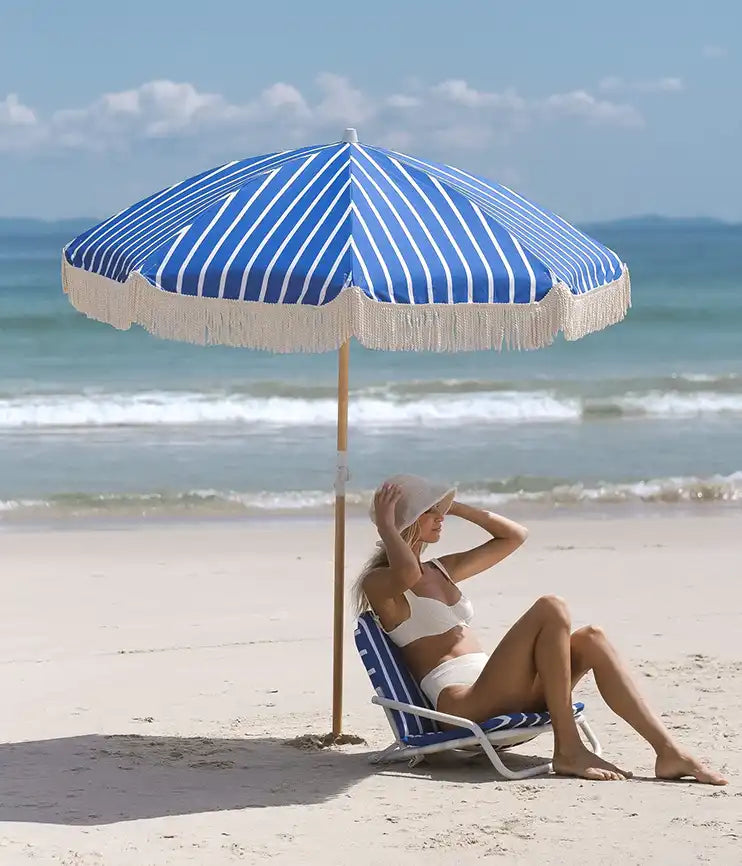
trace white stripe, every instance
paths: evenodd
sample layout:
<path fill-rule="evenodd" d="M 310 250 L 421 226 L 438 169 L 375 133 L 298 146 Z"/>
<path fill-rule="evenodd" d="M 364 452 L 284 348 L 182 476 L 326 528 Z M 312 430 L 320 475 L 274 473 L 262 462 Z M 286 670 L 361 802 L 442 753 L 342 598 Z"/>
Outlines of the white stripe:
<path fill-rule="evenodd" d="M 105 267 L 106 272 L 115 273 L 122 271 L 125 273 L 143 261 L 152 251 L 156 250 L 173 231 L 177 231 L 184 218 L 191 223 L 204 211 L 241 186 L 251 177 L 251 173 L 246 175 L 242 170 L 231 174 L 229 180 L 221 179 L 208 185 L 187 197 L 174 199 L 172 207 L 158 210 L 129 227 L 120 237 L 115 238 L 112 249 L 117 251 Z"/>
<path fill-rule="evenodd" d="M 522 239 L 527 245 L 532 254 L 546 267 L 557 267 L 578 285 L 583 283 L 586 275 L 582 272 L 581 268 L 584 263 L 577 261 L 571 256 L 553 245 L 551 238 L 547 241 L 537 235 L 531 227 L 523 224 L 513 212 L 505 209 L 494 201 L 476 193 L 472 193 L 473 200 L 478 201 L 483 211 L 502 225 L 514 241 L 516 232 L 522 234 Z M 546 260 L 551 260 L 552 264 L 548 266 Z"/>
<path fill-rule="evenodd" d="M 592 260 L 585 261 L 575 248 L 572 238 L 561 231 L 559 236 L 564 242 L 568 241 L 573 251 L 573 258 L 568 258 L 568 253 L 553 246 L 554 239 L 545 226 L 539 223 L 531 213 L 496 189 L 487 185 L 468 173 L 450 166 L 445 166 L 451 172 L 441 170 L 413 157 L 399 154 L 403 158 L 424 167 L 427 173 L 439 172 L 449 178 L 453 184 L 460 184 L 471 189 L 493 209 L 495 218 L 502 214 L 517 225 L 527 234 L 534 235 L 538 244 L 547 250 L 572 273 L 577 283 L 584 282 L 580 270 L 584 267 L 587 274 L 587 264 L 594 266 Z M 503 200 L 512 209 L 503 211 L 497 201 L 496 196 Z M 533 209 L 545 216 L 534 204 Z M 464 177 L 470 178 L 472 182 L 465 181 Z"/>
<path fill-rule="evenodd" d="M 225 242 L 234 228 L 237 226 L 252 203 L 263 190 L 268 183 L 273 179 L 280 169 L 276 168 L 271 172 L 267 174 L 260 186 L 241 209 L 230 225 L 215 244 L 200 271 L 197 292 L 200 297 L 203 293 L 203 288 L 209 266 L 219 250 Z M 235 194 L 239 193 L 238 189 Z"/>
<path fill-rule="evenodd" d="M 368 639 L 374 650 L 378 661 L 382 668 L 385 679 L 392 695 L 396 695 L 396 691 L 393 686 L 381 653 L 378 648 L 377 643 L 368 626 L 365 621 L 361 621 L 367 634 Z M 407 687 L 394 657 L 386 645 L 384 648 L 389 657 L 396 672 L 405 695 L 409 704 L 415 705 L 415 701 L 409 691 Z M 406 735 L 410 733 L 407 723 L 407 715 L 399 710 Z M 423 726 L 421 719 L 416 716 L 411 716 L 418 727 L 420 735 L 424 733 Z M 382 637 L 381 640 L 387 640 Z"/>
<path fill-rule="evenodd" d="M 449 205 L 479 256 L 486 270 L 488 281 L 488 296 L 492 297 L 494 290 L 494 277 L 489 263 L 482 250 L 469 228 L 462 215 L 446 192 L 444 188 L 437 179 L 431 176 L 431 180 L 438 190 L 441 195 Z M 471 303 L 474 299 L 470 291 L 468 301 Z"/>
<path fill-rule="evenodd" d="M 376 660 L 381 668 L 380 674 L 383 678 L 386 686 L 390 694 L 394 696 L 396 692 L 392 685 L 387 670 L 384 666 L 375 640 L 367 623 L 362 619 L 359 621 L 362 628 L 370 645 Z M 392 713 L 398 712 L 402 730 L 395 731 L 396 736 L 408 736 L 410 733 L 405 714 L 397 710 L 393 710 Z M 372 668 L 368 667 L 368 662 L 364 658 L 364 665 L 370 678 L 372 673 L 376 673 L 376 667 Z M 413 703 L 411 698 L 408 694 L 408 702 Z"/>
<path fill-rule="evenodd" d="M 390 185 L 405 203 L 409 209 L 410 213 L 414 216 L 422 229 L 439 258 L 446 275 L 447 283 L 447 289 L 450 296 L 452 289 L 452 276 L 446 259 L 431 234 L 426 224 L 417 211 L 394 181 L 391 178 L 373 159 L 363 147 L 359 145 L 357 148 L 368 160 L 385 178 Z M 429 303 L 433 300 L 431 292 Z M 401 167 L 395 163 L 399 169 Z"/>
<path fill-rule="evenodd" d="M 362 270 L 370 293 L 374 300 L 378 301 L 378 297 L 376 295 L 371 278 L 362 255 L 358 249 L 354 239 L 352 239 L 351 247 L 353 253 L 358 260 Z"/>
<path fill-rule="evenodd" d="M 404 274 L 407 286 L 408 298 L 409 302 L 413 303 L 413 289 L 412 278 L 403 255 L 385 223 L 370 197 L 365 189 L 358 179 L 355 179 L 355 187 L 361 192 L 386 236 L 398 259 Z"/>
<path fill-rule="evenodd" d="M 549 258 L 561 267 L 576 283 L 581 284 L 584 278 L 583 274 L 580 268 L 582 263 L 576 260 L 567 253 L 554 246 L 552 237 L 546 236 L 547 240 L 538 236 L 538 230 L 524 223 L 513 211 L 506 208 L 492 197 L 475 190 L 470 194 L 472 201 L 477 202 L 484 212 L 501 224 L 511 238 L 515 240 L 515 230 L 523 234 L 523 239 L 537 258 Z M 515 227 L 510 228 L 508 222 Z"/>
<path fill-rule="evenodd" d="M 219 298 L 223 297 L 229 269 L 231 265 L 248 240 L 250 238 L 271 208 L 289 186 L 293 183 L 295 179 L 304 169 L 307 163 L 304 160 L 299 167 L 289 178 L 260 213 L 252 222 L 250 227 L 233 250 L 229 258 L 223 268 L 221 274 L 219 288 Z M 244 299 L 243 290 L 241 285 L 241 290 L 240 299 Z"/>
<path fill-rule="evenodd" d="M 366 236 L 384 274 L 387 285 L 387 289 L 389 297 L 391 303 L 397 303 L 394 294 L 393 283 L 385 262 L 371 233 L 362 215 L 358 209 L 356 204 L 352 200 L 351 205 L 352 211 L 363 229 Z"/>
<path fill-rule="evenodd" d="M 415 189 L 426 204 L 448 238 L 455 252 L 458 256 L 465 270 L 467 279 L 467 293 L 470 298 L 472 294 L 473 282 L 471 271 L 461 250 L 435 207 L 412 177 L 401 164 L 395 162 L 400 171 L 407 179 L 411 186 Z M 449 280 L 448 293 L 448 299 L 449 303 L 453 303 L 453 291 L 452 282 Z"/>
<path fill-rule="evenodd" d="M 237 190 L 226 198 L 224 202 L 208 225 L 194 244 L 185 258 L 178 272 L 176 292 L 181 293 L 184 274 L 187 266 L 205 238 L 237 195 Z"/>
<path fill-rule="evenodd" d="M 535 302 L 536 286 L 536 278 L 534 272 L 522 247 L 518 240 L 511 234 L 512 241 L 515 248 L 521 257 L 529 275 L 530 283 L 530 293 L 529 291 L 530 302 Z"/>
<path fill-rule="evenodd" d="M 318 306 L 323 304 L 327 290 L 334 276 L 342 258 L 347 252 L 351 242 L 350 236 L 346 241 L 346 242 L 329 271 L 326 279 L 320 291 L 318 299 Z"/>
<path fill-rule="evenodd" d="M 260 170 L 235 172 L 228 181 L 209 191 L 204 190 L 187 200 L 177 202 L 177 206 L 165 211 L 161 211 L 154 215 L 150 228 L 144 228 L 146 222 L 136 227 L 126 246 L 123 246 L 118 260 L 111 264 L 111 268 L 127 270 L 145 258 L 161 244 L 162 238 L 177 228 L 183 219 L 194 220 L 201 213 L 211 207 L 224 196 L 240 188 L 275 167 L 279 169 L 285 160 L 275 160 L 269 165 L 263 165 Z"/>
<path fill-rule="evenodd" d="M 181 181 L 165 189 L 153 197 L 142 203 L 128 215 L 127 224 L 133 216 L 145 209 L 151 207 L 157 200 L 171 192 L 177 187 L 181 185 Z M 232 161 L 215 169 L 209 174 L 203 177 L 181 190 L 181 193 L 197 184 L 205 181 L 228 168 L 236 163 L 236 161 Z M 86 241 L 86 247 L 99 230 L 105 228 L 106 225 L 116 219 L 116 216 L 98 226 L 94 233 L 92 233 Z M 98 245 L 95 247 L 86 249 L 82 259 L 82 264 L 85 268 L 85 257 L 92 248 L 93 253 L 93 262 L 98 249 Z M 99 242 L 109 235 L 110 232 L 106 232 L 100 237 Z M 126 208 L 116 215 L 118 216 L 122 214 L 128 209 Z M 102 264 L 96 271 L 101 272 L 103 269 Z"/>
<path fill-rule="evenodd" d="M 287 246 L 298 230 L 311 214 L 326 192 L 343 172 L 347 169 L 347 162 L 338 169 L 338 170 L 317 195 L 305 210 L 304 214 L 295 224 L 278 248 L 265 270 L 260 292 L 260 297 L 264 299 L 273 268 Z M 278 300 L 279 303 L 283 301 L 285 293 L 283 287 Z M 346 187 L 350 183 L 349 178 Z"/>
<path fill-rule="evenodd" d="M 162 241 L 162 228 L 157 221 L 163 221 L 170 231 L 170 215 L 181 215 L 182 210 L 186 212 L 204 198 L 211 196 L 216 201 L 230 190 L 221 188 L 244 174 L 245 169 L 238 169 L 226 175 L 222 171 L 219 177 L 209 183 L 204 183 L 221 171 L 219 170 L 208 174 L 198 182 L 191 183 L 173 194 L 171 202 L 162 202 L 160 206 L 134 221 L 129 220 L 123 225 L 121 234 L 114 237 L 112 250 L 116 250 L 115 259 L 112 255 L 107 265 L 102 258 L 97 272 L 109 271 L 115 273 L 122 264 L 127 269 L 130 265 L 132 256 L 141 244 L 142 238 L 151 239 L 155 235 L 154 244 L 155 249 Z M 237 162 L 227 163 L 227 168 L 231 168 Z M 190 194 L 184 195 L 188 190 L 193 190 Z M 176 227 L 179 220 L 175 219 Z"/>
<path fill-rule="evenodd" d="M 117 245 L 126 237 L 130 236 L 129 245 L 121 251 L 126 257 L 121 261 L 121 253 L 113 267 L 128 269 L 146 257 L 163 242 L 163 233 L 166 237 L 171 230 L 175 230 L 182 219 L 187 219 L 189 223 L 202 211 L 210 207 L 224 195 L 249 182 L 275 167 L 280 167 L 286 162 L 295 157 L 293 152 L 286 151 L 255 160 L 251 165 L 239 169 L 228 176 L 199 188 L 197 195 L 188 197 L 184 200 L 178 197 L 174 199 L 175 207 L 150 214 L 149 218 L 132 227 L 130 231 L 116 240 Z M 328 146 L 322 146 L 309 153 L 317 153 Z"/>
<path fill-rule="evenodd" d="M 507 232 L 511 242 L 516 252 L 519 256 L 529 276 L 529 297 L 531 302 L 535 301 L 536 282 L 536 278 L 527 256 L 520 243 L 514 235 L 500 222 L 503 229 Z M 510 303 L 515 303 L 515 280 L 514 273 L 510 264 L 500 245 L 496 240 L 484 218 L 485 212 L 479 215 L 479 207 L 474 201 L 470 201 L 471 205 L 478 213 L 482 222 L 501 255 L 503 261 L 507 269 L 509 277 L 509 299 Z"/>
<path fill-rule="evenodd" d="M 394 215 L 412 247 L 416 253 L 418 257 L 425 274 L 428 294 L 428 301 L 432 303 L 432 277 L 425 258 L 419 248 L 408 228 L 405 221 L 401 217 L 390 199 L 376 181 L 359 161 L 352 157 L 352 164 L 357 167 L 372 184 Z M 409 202 L 403 197 L 406 203 L 410 208 Z M 410 297 L 411 302 L 414 302 L 414 298 Z M 384 175 L 389 179 L 388 175 Z M 365 194 L 363 187 L 362 190 Z"/>
<path fill-rule="evenodd" d="M 289 267 L 286 271 L 282 285 L 279 298 L 279 302 L 283 302 L 292 276 L 296 265 L 312 240 L 329 216 L 334 207 L 350 185 L 350 178 L 348 178 L 320 219 L 316 224 L 295 255 Z M 350 205 L 348 205 L 346 211 L 338 225 L 342 223 L 347 217 L 350 212 Z M 300 303 L 307 289 L 303 289 L 302 293 L 296 303 Z"/>
<path fill-rule="evenodd" d="M 554 224 L 561 234 L 565 229 L 569 230 L 570 239 L 574 241 L 575 247 L 583 247 L 585 251 L 597 255 L 604 279 L 609 279 L 602 260 L 607 261 L 612 271 L 614 265 L 592 238 L 577 229 L 557 214 L 550 216 L 534 203 L 530 203 L 515 191 L 507 187 L 502 187 L 509 193 L 517 199 L 527 203 L 542 215 L 545 219 Z M 593 266 L 596 280 L 598 279 L 595 267 L 595 260 L 591 257 L 588 261 Z"/>
<path fill-rule="evenodd" d="M 332 231 L 325 240 L 320 250 L 314 260 L 305 278 L 300 295 L 296 302 L 298 304 L 302 303 L 305 296 L 308 291 L 313 274 L 326 250 L 340 229 L 345 223 L 348 218 L 351 211 L 350 203 L 341 220 L 338 221 Z"/>
<path fill-rule="evenodd" d="M 93 250 L 93 260 L 99 246 L 90 247 L 90 241 L 102 230 L 107 226 L 112 227 L 115 222 L 131 207 L 129 206 L 122 209 L 95 227 L 89 236 L 85 239 L 84 243 L 80 243 L 75 249 L 74 254 L 81 250 L 81 267 L 85 268 L 85 256 Z M 161 191 L 154 199 L 164 195 L 173 188 L 174 185 Z M 71 242 L 64 247 L 65 253 L 69 250 Z M 146 204 L 142 204 L 137 210 L 141 210 Z M 146 203 L 150 204 L 153 199 Z"/>
<path fill-rule="evenodd" d="M 515 278 L 513 270 L 496 237 L 487 222 L 485 215 L 477 204 L 472 201 L 471 205 L 480 220 L 492 243 L 496 249 L 502 263 L 508 274 L 509 288 L 509 302 L 514 304 L 515 294 Z M 495 301 L 494 290 L 489 299 L 491 304 Z"/>
<path fill-rule="evenodd" d="M 580 253 L 575 250 L 575 246 L 570 236 L 561 231 L 559 236 L 572 250 L 572 254 L 553 246 L 554 238 L 547 228 L 523 207 L 514 202 L 498 190 L 485 184 L 469 173 L 446 165 L 450 172 L 441 170 L 413 157 L 404 157 L 411 162 L 425 166 L 428 173 L 439 172 L 449 178 L 453 186 L 459 184 L 472 190 L 477 199 L 486 203 L 485 213 L 490 207 L 493 211 L 493 216 L 500 221 L 502 216 L 514 223 L 524 232 L 532 236 L 529 243 L 537 254 L 539 245 L 570 271 L 578 284 L 582 283 L 584 278 L 581 274 L 581 268 L 585 269 L 586 276 L 588 263 L 594 267 L 592 260 L 585 260 Z M 496 195 L 505 203 L 505 207 L 498 202 Z M 544 215 L 540 210 L 533 204 L 533 209 Z M 462 178 L 471 178 L 471 183 Z M 565 223 L 574 232 L 569 223 Z M 531 243 L 535 237 L 536 243 Z"/>
<path fill-rule="evenodd" d="M 498 189 L 486 183 L 469 173 L 457 168 L 446 165 L 441 167 L 450 171 L 442 171 L 439 167 L 434 167 L 417 158 L 399 154 L 402 158 L 422 166 L 429 172 L 440 172 L 453 180 L 466 186 L 493 200 L 496 195 L 513 208 L 517 209 L 521 216 L 534 226 L 534 231 L 542 231 L 549 240 L 553 240 L 546 227 L 548 221 L 554 223 L 559 230 L 559 237 L 570 242 L 571 246 L 575 249 L 575 240 L 571 234 L 582 235 L 573 227 L 556 215 L 550 216 L 534 204 L 506 187 L 499 185 L 502 189 L 524 202 L 527 208 L 514 201 Z M 543 219 L 541 225 L 529 211 L 528 207 L 540 214 Z M 511 209 L 507 214 L 515 220 L 516 214 Z M 563 226 L 569 230 L 569 235 L 564 235 Z M 583 243 L 583 247 L 590 251 L 590 247 Z M 585 264 L 584 260 L 580 258 L 579 261 Z M 590 259 L 589 264 L 595 264 Z M 522 226 L 524 222 L 518 222 Z M 468 177 L 469 181 L 463 179 Z M 588 240 L 592 240 L 583 235 Z M 559 224 L 558 219 L 563 225 Z"/>
<path fill-rule="evenodd" d="M 589 275 L 586 263 L 582 260 L 554 245 L 553 238 L 548 236 L 540 238 L 533 228 L 524 225 L 512 211 L 504 211 L 505 215 L 504 219 L 516 225 L 513 229 L 508 228 L 502 219 L 496 215 L 504 212 L 497 204 L 490 202 L 481 206 L 486 213 L 488 209 L 493 212 L 494 218 L 500 222 L 514 240 L 516 231 L 522 234 L 524 242 L 535 257 L 545 266 L 550 269 L 558 268 L 571 278 L 578 286 L 587 285 Z"/>
<path fill-rule="evenodd" d="M 161 280 L 165 267 L 180 243 L 188 232 L 191 226 L 185 226 L 178 234 L 161 263 L 155 275 L 155 284 L 158 288 L 162 288 Z"/>
<path fill-rule="evenodd" d="M 244 300 L 249 274 L 258 256 L 269 240 L 303 197 L 322 176 L 330 166 L 350 145 L 346 145 L 337 152 L 309 181 L 302 186 L 295 197 L 288 206 L 284 208 L 280 217 L 271 227 L 254 251 L 243 272 L 239 296 L 240 300 Z M 263 302 L 266 284 L 265 278 L 261 285 L 258 301 Z M 315 154 L 305 161 L 304 168 L 310 165 L 317 155 Z"/>

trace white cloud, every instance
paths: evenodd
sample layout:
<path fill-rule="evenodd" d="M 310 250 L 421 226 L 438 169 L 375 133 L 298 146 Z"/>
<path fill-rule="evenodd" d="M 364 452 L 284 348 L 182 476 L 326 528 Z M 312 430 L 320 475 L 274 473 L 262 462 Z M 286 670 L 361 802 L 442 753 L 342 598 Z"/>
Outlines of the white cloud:
<path fill-rule="evenodd" d="M 300 91 L 292 85 L 278 82 L 265 89 L 259 97 L 259 103 L 269 111 L 276 110 L 285 110 L 293 113 L 299 117 L 309 117 L 310 110 Z"/>
<path fill-rule="evenodd" d="M 317 83 L 323 93 L 323 97 L 314 110 L 315 119 L 320 123 L 335 123 L 341 126 L 345 124 L 359 124 L 369 119 L 375 112 L 374 102 L 359 90 L 353 87 L 347 78 L 329 73 L 321 73 L 317 78 Z"/>
<path fill-rule="evenodd" d="M 547 97 L 543 103 L 543 108 L 546 113 L 583 119 L 594 124 L 604 124 L 628 127 L 641 127 L 644 123 L 643 118 L 636 108 L 628 104 L 622 104 L 599 99 L 584 90 L 577 90 L 564 94 L 557 94 Z"/>
<path fill-rule="evenodd" d="M 709 59 L 720 59 L 726 57 L 729 51 L 724 47 L 717 44 L 707 44 L 703 46 L 702 52 L 703 56 Z"/>
<path fill-rule="evenodd" d="M 444 81 L 430 89 L 433 94 L 451 102 L 469 108 L 482 108 L 493 104 L 493 94 L 488 93 L 474 89 L 465 80 L 453 79 Z"/>
<path fill-rule="evenodd" d="M 393 94 L 386 98 L 386 105 L 392 108 L 407 109 L 420 107 L 422 103 L 421 99 L 416 96 L 412 96 L 405 94 Z"/>
<path fill-rule="evenodd" d="M 37 119 L 33 110 L 21 103 L 16 93 L 10 93 L 0 104 L 0 126 L 31 126 L 37 124 Z"/>
<path fill-rule="evenodd" d="M 672 93 L 684 91 L 684 83 L 679 77 L 667 76 L 654 81 L 643 82 L 639 82 L 637 89 L 646 92 L 651 92 Z"/>
<path fill-rule="evenodd" d="M 10 93 L 0 103 L 0 151 L 22 150 L 33 145 L 44 135 L 36 114 L 31 108 L 23 104 L 15 93 Z"/>
<path fill-rule="evenodd" d="M 682 89 L 682 82 L 674 77 L 628 84 L 617 78 L 604 79 L 599 86 L 604 95 L 598 96 L 585 89 L 528 97 L 511 88 L 496 91 L 479 89 L 463 79 L 449 79 L 430 85 L 411 79 L 399 91 L 371 96 L 342 76 L 322 72 L 309 87 L 300 89 L 288 82 L 276 82 L 245 102 L 234 104 L 221 94 L 204 92 L 191 83 L 156 79 L 131 89 L 104 94 L 86 106 L 62 109 L 41 118 L 12 94 L 0 103 L 0 150 L 12 150 L 10 127 L 26 127 L 26 144 L 32 141 L 36 148 L 91 151 L 124 150 L 150 140 L 184 140 L 197 137 L 200 146 L 233 147 L 238 150 L 248 141 L 252 152 L 304 142 L 339 139 L 345 126 L 358 126 L 362 140 L 374 141 L 400 149 L 410 149 L 428 142 L 444 150 L 484 150 L 499 142 L 510 141 L 532 128 L 571 120 L 595 126 L 638 128 L 644 123 L 639 110 L 624 99 L 616 100 L 609 93 L 652 91 L 668 93 Z"/>
<path fill-rule="evenodd" d="M 482 108 L 496 108 L 514 111 L 525 111 L 528 107 L 527 101 L 511 88 L 501 92 L 489 92 L 477 90 L 469 85 L 466 81 L 458 79 L 450 79 L 432 87 L 431 94 L 467 108 L 477 109 Z"/>
<path fill-rule="evenodd" d="M 190 83 L 177 83 L 166 80 L 154 80 L 132 90 L 105 94 L 85 108 L 61 110 L 53 113 L 48 123 L 50 137 L 63 147 L 91 150 L 102 150 L 126 146 L 133 140 L 140 138 L 163 138 L 192 134 L 208 126 L 221 125 L 237 119 L 240 110 L 229 105 L 221 95 L 200 92 Z"/>
<path fill-rule="evenodd" d="M 652 79 L 633 81 L 627 81 L 617 76 L 610 76 L 602 79 L 598 86 L 601 91 L 608 93 L 676 93 L 684 90 L 683 80 L 678 77 L 667 76 L 656 79 Z"/>

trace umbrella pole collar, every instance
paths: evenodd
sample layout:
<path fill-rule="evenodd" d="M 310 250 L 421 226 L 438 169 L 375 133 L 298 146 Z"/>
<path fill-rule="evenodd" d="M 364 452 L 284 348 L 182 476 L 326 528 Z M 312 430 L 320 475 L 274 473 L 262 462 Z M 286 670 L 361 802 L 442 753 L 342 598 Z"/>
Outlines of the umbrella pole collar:
<path fill-rule="evenodd" d="M 335 485 L 334 484 L 336 496 L 340 496 L 344 497 L 346 494 L 346 485 L 350 478 L 348 459 L 348 451 L 338 451 L 337 455 Z"/>

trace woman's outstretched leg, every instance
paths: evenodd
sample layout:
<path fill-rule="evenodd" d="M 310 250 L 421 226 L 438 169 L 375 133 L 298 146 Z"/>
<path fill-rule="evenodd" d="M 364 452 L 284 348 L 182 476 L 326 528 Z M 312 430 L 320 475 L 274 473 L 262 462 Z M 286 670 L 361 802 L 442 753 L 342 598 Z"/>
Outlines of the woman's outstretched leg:
<path fill-rule="evenodd" d="M 496 714 L 541 708 L 545 702 L 551 716 L 555 742 L 553 766 L 556 773 L 598 780 L 620 779 L 630 775 L 595 755 L 582 742 L 573 716 L 571 692 L 572 688 L 570 621 L 566 606 L 562 600 L 552 595 L 540 599 L 521 617 L 500 642 L 478 679 L 472 686 L 450 686 L 440 694 L 437 709 L 481 721 Z M 537 681 L 543 684 L 543 699 L 536 697 L 534 687 Z"/>
<path fill-rule="evenodd" d="M 640 734 L 652 747 L 657 755 L 655 771 L 658 778 L 674 779 L 690 776 L 701 782 L 718 785 L 726 785 L 726 780 L 718 773 L 709 771 L 677 745 L 669 732 L 641 695 L 631 675 L 602 630 L 593 626 L 588 626 L 575 632 L 571 637 L 572 668 L 574 682 L 589 670 L 593 671 L 597 687 L 608 706 Z M 548 692 L 544 686 L 544 697 Z"/>

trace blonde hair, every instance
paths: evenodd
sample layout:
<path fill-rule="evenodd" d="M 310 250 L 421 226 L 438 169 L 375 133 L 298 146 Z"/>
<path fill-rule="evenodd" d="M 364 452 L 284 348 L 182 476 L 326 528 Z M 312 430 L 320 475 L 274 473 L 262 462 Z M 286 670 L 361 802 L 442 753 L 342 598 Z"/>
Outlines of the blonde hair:
<path fill-rule="evenodd" d="M 389 561 L 386 549 L 382 544 L 371 556 L 363 566 L 351 589 L 351 597 L 353 613 L 357 618 L 366 611 L 371 609 L 363 587 L 364 582 L 369 573 L 378 568 L 389 567 Z M 416 521 L 399 534 L 412 550 L 420 540 L 421 536 L 420 525 Z M 423 543 L 421 547 L 421 554 L 427 545 Z"/>

